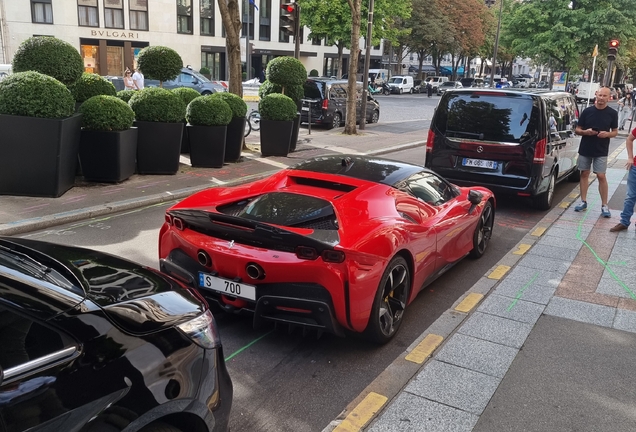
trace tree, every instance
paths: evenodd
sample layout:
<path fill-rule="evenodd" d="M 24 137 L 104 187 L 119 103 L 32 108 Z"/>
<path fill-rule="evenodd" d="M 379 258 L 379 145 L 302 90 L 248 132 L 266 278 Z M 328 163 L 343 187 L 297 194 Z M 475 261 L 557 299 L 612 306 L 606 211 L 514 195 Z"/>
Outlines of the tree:
<path fill-rule="evenodd" d="M 405 39 L 405 45 L 412 51 L 418 54 L 419 67 L 418 70 L 421 71 L 424 59 L 433 53 L 433 49 L 435 45 L 444 41 L 450 29 L 450 23 L 447 16 L 444 12 L 439 0 L 413 0 L 413 9 L 410 17 L 404 25 L 412 30 Z"/>
<path fill-rule="evenodd" d="M 357 133 L 356 126 L 357 82 L 357 74 L 361 17 L 361 0 L 347 0 L 351 11 L 351 36 L 348 86 L 347 109 L 344 133 L 350 135 Z M 361 121 L 365 121 L 364 115 Z M 364 76 L 363 81 L 367 82 Z"/>
<path fill-rule="evenodd" d="M 226 34 L 226 45 L 228 56 L 229 82 L 229 92 L 242 97 L 242 67 L 240 55 L 240 32 L 242 25 L 239 10 L 238 0 L 218 0 L 219 9 L 221 14 L 222 21 Z"/>

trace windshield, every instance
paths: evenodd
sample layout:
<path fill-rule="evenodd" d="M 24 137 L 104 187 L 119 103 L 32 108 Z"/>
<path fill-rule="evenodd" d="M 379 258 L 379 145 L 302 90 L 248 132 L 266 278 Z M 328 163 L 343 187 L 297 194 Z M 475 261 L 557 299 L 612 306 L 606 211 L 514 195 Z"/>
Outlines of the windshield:
<path fill-rule="evenodd" d="M 455 83 L 456 82 L 447 82 L 442 84 L 442 87 L 454 87 Z"/>
<path fill-rule="evenodd" d="M 480 140 L 520 143 L 536 135 L 538 128 L 537 120 L 539 116 L 538 102 L 528 95 L 515 95 L 502 93 L 486 92 L 460 93 L 450 92 L 444 102 L 440 103 L 438 121 L 436 126 L 450 138 L 462 138 Z"/>
<path fill-rule="evenodd" d="M 389 80 L 389 83 L 396 83 L 401 84 L 403 80 L 403 78 L 401 77 L 394 77 Z"/>
<path fill-rule="evenodd" d="M 211 82 L 208 78 L 196 71 L 192 70 L 192 74 L 197 77 L 200 81 L 205 82 Z"/>

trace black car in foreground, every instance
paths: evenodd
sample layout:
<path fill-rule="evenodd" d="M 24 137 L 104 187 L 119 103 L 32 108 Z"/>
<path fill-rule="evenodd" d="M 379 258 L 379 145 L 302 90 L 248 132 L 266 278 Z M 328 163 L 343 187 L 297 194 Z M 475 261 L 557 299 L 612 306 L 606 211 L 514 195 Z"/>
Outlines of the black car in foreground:
<path fill-rule="evenodd" d="M 226 368 L 215 321 L 206 304 L 197 293 L 158 271 L 106 254 L 86 249 L 18 238 L 0 237 L 0 432 L 38 431 L 91 432 L 141 431 L 146 432 L 198 432 L 227 431 L 232 401 L 232 384 Z"/>

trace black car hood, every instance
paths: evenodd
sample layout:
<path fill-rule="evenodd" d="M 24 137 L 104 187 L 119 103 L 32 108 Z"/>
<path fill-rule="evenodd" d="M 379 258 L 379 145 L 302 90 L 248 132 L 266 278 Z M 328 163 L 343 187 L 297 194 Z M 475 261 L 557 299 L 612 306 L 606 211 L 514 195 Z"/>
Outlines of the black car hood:
<path fill-rule="evenodd" d="M 49 256 L 72 272 L 83 288 L 87 298 L 102 308 L 109 318 L 123 330 L 136 334 L 146 334 L 187 321 L 203 313 L 207 307 L 194 293 L 170 277 L 155 270 L 115 256 L 93 250 L 19 238 L 12 238 L 7 240 L 37 251 Z"/>

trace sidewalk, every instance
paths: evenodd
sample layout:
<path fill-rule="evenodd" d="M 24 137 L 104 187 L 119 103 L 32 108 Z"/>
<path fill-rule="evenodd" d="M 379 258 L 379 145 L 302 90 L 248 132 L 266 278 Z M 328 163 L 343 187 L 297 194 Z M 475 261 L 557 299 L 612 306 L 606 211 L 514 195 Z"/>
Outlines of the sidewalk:
<path fill-rule="evenodd" d="M 238 184 L 263 177 L 308 158 L 335 153 L 383 154 L 398 149 L 425 145 L 427 129 L 404 133 L 382 131 L 387 125 L 380 123 L 366 126 L 366 130 L 355 136 L 342 135 L 342 128 L 329 131 L 313 128 L 310 135 L 306 126 L 301 127 L 296 151 L 285 157 L 261 157 L 259 132 L 252 131 L 246 140 L 249 151 L 244 151 L 240 162 L 227 164 L 221 169 L 191 168 L 188 155 L 182 155 L 180 169 L 176 175 L 135 175 L 120 184 L 112 184 L 84 182 L 82 177 L 76 177 L 75 186 L 59 198 L 0 196 L 0 235 L 12 235 L 61 224 L 187 197 L 197 191 L 214 186 Z"/>
<path fill-rule="evenodd" d="M 324 430 L 364 430 L 376 432 L 399 431 L 484 431 L 636 431 L 636 377 L 633 366 L 636 353 L 636 234 L 632 224 L 627 232 L 610 233 L 609 229 L 617 223 L 625 195 L 626 153 L 622 144 L 610 157 L 608 176 L 612 219 L 600 218 L 600 199 L 595 180 L 588 193 L 589 209 L 581 214 L 573 211 L 579 192 L 573 192 L 558 205 L 505 257 L 448 311 L 444 314 L 364 391 L 350 406 L 356 407 Z M 413 377 L 404 388 L 391 389 L 391 379 L 409 374 Z"/>

